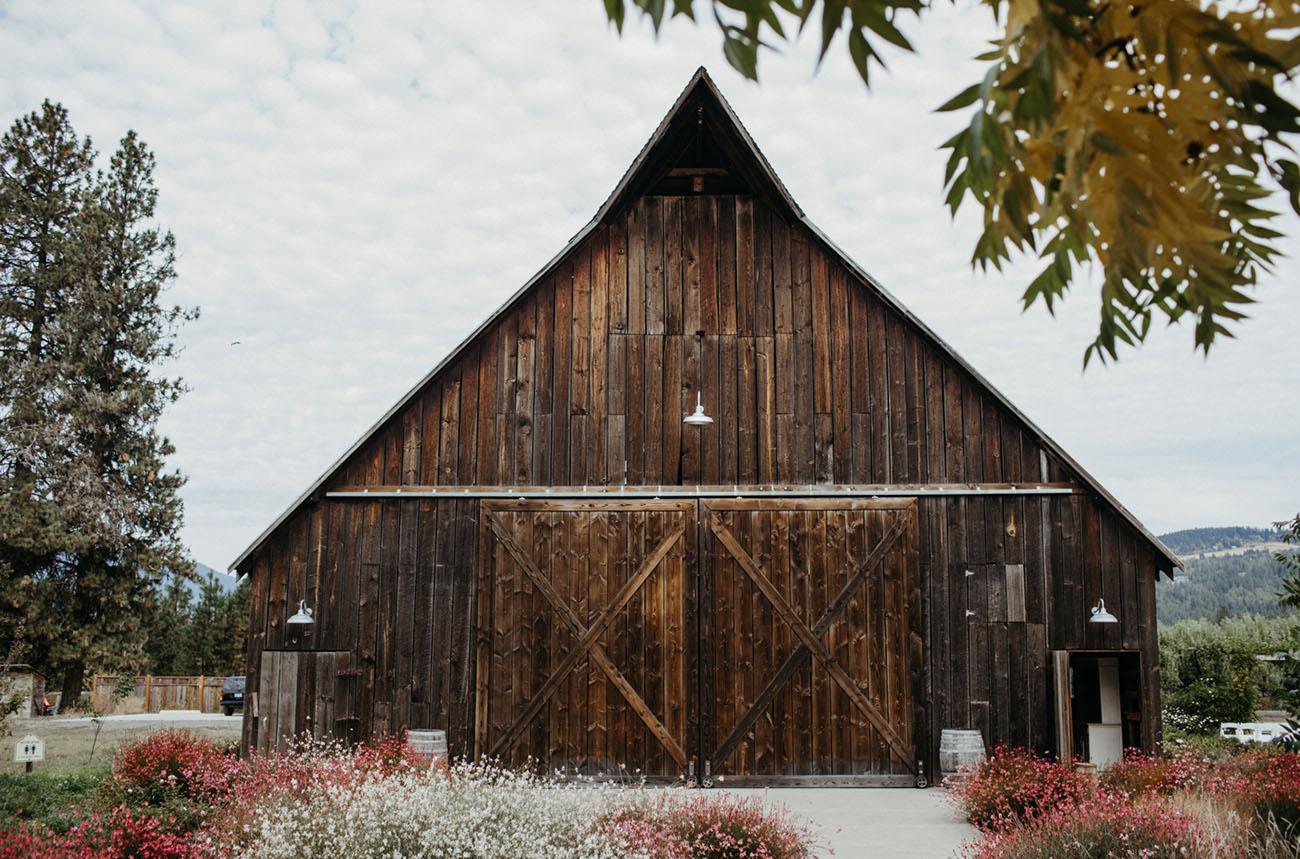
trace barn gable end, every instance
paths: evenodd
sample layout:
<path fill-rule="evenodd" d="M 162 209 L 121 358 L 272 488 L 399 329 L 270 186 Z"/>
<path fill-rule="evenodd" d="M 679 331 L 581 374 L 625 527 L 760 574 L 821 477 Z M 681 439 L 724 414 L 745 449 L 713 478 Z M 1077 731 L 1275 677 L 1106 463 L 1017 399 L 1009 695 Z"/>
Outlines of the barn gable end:
<path fill-rule="evenodd" d="M 924 352 L 975 389 L 966 398 L 1001 414 L 1020 452 L 1021 464 L 1000 469 L 978 460 L 942 469 L 883 467 L 834 472 L 821 483 L 977 483 L 1078 481 L 1103 499 L 1158 552 L 1162 571 L 1181 566 L 1181 561 L 1061 448 L 807 219 L 701 66 L 593 219 L 542 269 L 375 424 L 230 565 L 241 573 L 259 545 L 292 513 L 328 485 L 475 484 L 559 484 L 565 480 L 545 479 L 548 463 L 539 458 L 536 480 L 530 465 L 518 460 L 512 470 L 476 460 L 488 434 L 476 427 L 476 449 L 457 450 L 459 465 L 431 466 L 437 451 L 451 451 L 451 440 L 432 442 L 430 429 L 478 412 L 478 406 L 516 405 L 506 439 L 517 437 L 520 424 L 532 436 L 526 391 L 493 391 L 497 378 L 483 378 L 499 353 L 519 361 L 517 342 L 522 335 L 525 361 L 540 348 L 569 346 L 563 331 L 547 330 L 557 310 L 573 313 L 573 330 L 590 322 L 606 327 L 592 330 L 593 342 L 599 334 L 668 333 L 673 336 L 736 334 L 736 324 L 747 324 L 752 300 L 759 336 L 792 335 L 795 324 L 812 325 L 809 313 L 839 313 L 830 323 L 867 323 L 839 329 L 855 338 L 883 331 L 890 320 L 911 352 Z M 882 427 L 881 402 L 867 394 L 867 401 L 852 403 L 849 420 L 866 420 L 869 409 L 876 434 L 906 432 L 902 445 L 915 449 L 923 444 L 920 425 Z M 753 196 L 738 209 L 726 203 L 700 205 L 645 196 L 683 194 L 697 175 L 706 194 Z M 702 218 L 737 237 L 722 249 L 692 247 L 679 243 Z M 751 252 L 760 277 L 772 279 L 771 295 L 762 289 L 753 297 L 728 291 Z M 818 300 L 827 282 L 832 290 L 864 289 L 869 295 L 851 297 L 867 305 L 850 321 L 843 305 Z M 820 342 L 817 373 L 827 399 L 831 363 L 843 356 Z M 619 483 L 609 469 L 583 468 L 591 474 L 571 474 L 572 485 Z M 670 469 L 647 468 L 639 483 L 692 483 L 689 474 L 675 481 Z M 867 355 L 847 381 L 860 396 L 869 371 Z M 699 266 L 697 256 L 712 249 L 725 254 L 713 273 Z M 781 475 L 773 471 L 748 482 L 797 482 L 798 474 Z M 961 427 L 944 427 L 950 449 L 961 436 Z M 519 376 L 497 366 L 497 376 L 510 386 Z M 573 307 L 573 280 L 579 280 L 577 299 L 599 303 Z M 941 407 L 948 416 L 960 413 L 960 407 L 946 401 Z M 815 287 L 802 306 L 797 303 L 799 289 Z M 426 467 L 415 466 L 416 435 Z M 443 390 L 455 378 L 456 404 Z M 625 359 L 612 342 L 616 370 Z M 479 384 L 495 399 L 480 403 Z M 1045 469 L 1033 462 L 1040 453 L 1049 460 Z M 929 405 L 938 405 L 939 395 L 928 389 Z M 402 435 L 401 456 L 393 451 L 397 435 Z M 587 408 L 582 393 L 573 415 Z M 687 379 L 683 403 L 693 401 Z M 703 303 L 696 308 L 694 277 Z M 671 265 L 684 265 L 681 273 L 664 271 Z M 726 475 L 723 482 L 741 482 L 739 475 Z M 617 381 L 609 381 L 617 407 Z M 915 388 L 901 391 L 915 401 Z M 813 406 L 817 415 L 835 414 Z M 734 264 L 725 258 L 737 250 Z"/>
<path fill-rule="evenodd" d="M 857 564 L 898 528 L 910 535 L 886 567 L 912 588 L 881 614 L 910 655 L 877 679 L 900 694 L 892 714 L 867 701 L 843 704 L 848 721 L 880 709 L 870 729 L 896 753 L 843 765 L 910 779 L 916 767 L 896 750 L 911 742 L 923 766 L 933 769 L 940 728 L 975 726 L 989 739 L 1048 748 L 1052 741 L 1048 656 L 1052 651 L 1100 650 L 1141 654 L 1141 746 L 1152 746 L 1158 731 L 1158 678 L 1155 660 L 1154 577 L 1180 562 L 1080 466 L 806 219 L 702 68 L 691 81 L 596 216 L 562 251 L 415 387 L 238 558 L 233 567 L 254 576 L 250 690 L 268 653 L 311 652 L 274 670 L 315 677 L 303 700 L 329 687 L 329 707 L 317 702 L 315 731 L 364 736 L 410 726 L 447 727 L 455 752 L 472 753 L 478 738 L 527 743 L 494 721 L 502 671 L 517 683 L 533 670 L 499 650 L 500 587 L 527 587 L 529 552 L 581 559 L 583 601 L 603 558 L 617 571 L 608 539 L 640 544 L 668 538 L 680 513 L 684 537 L 665 553 L 660 574 L 683 589 L 662 596 L 687 615 L 712 598 L 691 564 L 739 576 L 753 565 L 795 563 L 779 546 L 806 526 L 826 540 L 820 556 Z M 723 701 L 674 727 L 675 714 L 646 718 L 645 729 L 664 740 L 664 772 L 725 713 Z M 689 659 L 695 680 L 716 669 L 702 624 Z M 315 606 L 317 623 L 306 631 L 289 629 L 283 619 L 300 598 Z M 1121 622 L 1106 628 L 1087 623 L 1087 611 L 1100 597 L 1118 608 Z M 702 429 L 681 424 L 698 399 L 717 422 Z M 244 732 L 250 745 L 280 730 L 251 719 Z M 753 753 L 737 734 L 724 756 Z M 775 655 L 777 640 L 753 643 Z"/>

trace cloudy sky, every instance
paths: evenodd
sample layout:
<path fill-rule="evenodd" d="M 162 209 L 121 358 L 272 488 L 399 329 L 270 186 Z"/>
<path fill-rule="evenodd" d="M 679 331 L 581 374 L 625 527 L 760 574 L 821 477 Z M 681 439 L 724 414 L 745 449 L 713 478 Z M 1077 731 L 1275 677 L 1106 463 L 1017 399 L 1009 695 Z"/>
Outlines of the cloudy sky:
<path fill-rule="evenodd" d="M 1300 510 L 1300 398 L 1297 394 L 1300 222 L 1286 218 L 1288 258 L 1258 290 L 1254 318 L 1203 361 L 1185 328 L 1162 330 L 1114 367 L 1080 368 L 1096 319 L 1095 295 L 1081 284 L 1055 320 L 1039 307 L 1022 315 L 1017 297 L 1036 269 L 1032 261 L 994 276 L 972 273 L 967 260 L 978 230 L 973 211 L 951 220 L 941 203 L 942 156 L 935 150 L 960 120 L 931 110 L 978 76 L 971 58 L 994 33 L 987 11 L 964 0 L 903 27 L 920 51 L 896 56 L 868 93 L 837 48 L 815 74 L 813 39 L 762 59 L 762 85 L 748 83 L 724 65 L 715 29 L 676 21 L 657 42 L 645 25 L 631 25 L 621 39 L 605 24 L 599 0 L 468 0 L 420 3 L 300 2 L 151 3 L 140 0 L 0 0 L 0 116 L 6 123 L 49 97 L 68 106 L 75 126 L 107 151 L 131 127 L 157 152 L 162 222 L 176 233 L 180 254 L 174 298 L 203 312 L 183 333 L 184 354 L 175 367 L 193 389 L 164 420 L 186 475 L 187 537 L 196 559 L 222 569 L 369 425 L 587 222 L 697 66 L 704 63 L 810 217 L 1069 450 L 1155 531 L 1210 524 L 1263 524 Z"/>

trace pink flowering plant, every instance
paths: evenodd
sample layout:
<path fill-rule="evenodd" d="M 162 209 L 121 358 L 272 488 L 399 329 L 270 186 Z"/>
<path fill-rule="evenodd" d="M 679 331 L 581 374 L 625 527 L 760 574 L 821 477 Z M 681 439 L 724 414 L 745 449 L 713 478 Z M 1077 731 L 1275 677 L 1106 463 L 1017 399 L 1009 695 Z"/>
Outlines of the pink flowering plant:
<path fill-rule="evenodd" d="M 91 814 L 66 833 L 58 834 L 41 825 L 25 822 L 14 829 L 0 831 L 0 859 L 201 859 L 207 855 L 194 844 L 187 833 L 175 831 L 165 819 L 135 812 L 124 806 L 117 806 L 108 812 Z"/>
<path fill-rule="evenodd" d="M 1263 748 L 1217 758 L 1188 752 L 1167 756 L 1149 755 L 1133 750 L 1126 753 L 1124 759 L 1104 772 L 1099 780 L 1102 789 L 1110 793 L 1133 797 L 1150 795 L 1201 794 L 1234 799 L 1245 805 L 1259 818 L 1273 817 L 1287 831 L 1300 825 L 1300 754 Z"/>
<path fill-rule="evenodd" d="M 183 730 L 164 729 L 121 746 L 114 756 L 111 780 L 134 799 L 134 804 L 158 805 L 175 798 L 212 803 L 224 798 L 237 778 L 242 764 L 236 755 L 211 741 Z"/>
<path fill-rule="evenodd" d="M 596 818 L 595 829 L 631 855 L 642 855 L 665 859 L 808 859 L 816 854 L 817 843 L 809 827 L 791 816 L 785 807 L 771 807 L 755 797 L 743 798 L 732 795 L 673 791 L 663 791 L 604 813 Z"/>
<path fill-rule="evenodd" d="M 948 784 L 954 799 L 966 820 L 983 831 L 1001 831 L 1062 809 L 1074 807 L 1092 794 L 1094 788 L 1087 776 L 1030 750 L 999 746 L 978 767 L 961 773 Z"/>
<path fill-rule="evenodd" d="M 1252 803 L 1257 817 L 1274 819 L 1284 834 L 1294 837 L 1296 843 L 1300 846 L 1300 753 L 1289 752 L 1267 756 L 1260 767 L 1250 778 L 1243 792 Z"/>
<path fill-rule="evenodd" d="M 1092 782 L 1092 778 L 1026 750 L 999 748 L 977 768 L 950 783 L 954 800 L 964 817 L 981 829 L 983 837 L 967 847 L 972 859 L 1017 859 L 1089 856 L 1142 858 L 1235 856 L 1265 859 L 1300 859 L 1300 754 L 1258 748 L 1233 755 L 1213 756 L 1189 751 L 1166 756 L 1129 752 Z"/>
<path fill-rule="evenodd" d="M 1201 850 L 1204 837 L 1195 818 L 1158 800 L 1148 799 L 1136 803 L 1124 797 L 1096 792 L 1074 805 L 1059 805 L 1018 825 L 992 832 L 981 841 L 968 847 L 967 855 L 973 859 L 1075 859 L 1079 857 L 1129 857 L 1135 859 L 1209 859 L 1214 854 Z"/>

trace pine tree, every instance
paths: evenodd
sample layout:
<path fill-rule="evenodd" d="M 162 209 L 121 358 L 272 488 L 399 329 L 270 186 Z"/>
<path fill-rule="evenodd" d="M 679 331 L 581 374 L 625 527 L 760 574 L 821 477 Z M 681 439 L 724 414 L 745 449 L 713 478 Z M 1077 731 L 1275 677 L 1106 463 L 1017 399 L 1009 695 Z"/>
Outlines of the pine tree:
<path fill-rule="evenodd" d="M 45 101 L 40 110 L 18 120 L 0 142 L 0 380 L 0 522 L 0 572 L 5 578 L 6 639 L 22 626 L 18 613 L 22 590 L 32 586 L 31 575 L 61 565 L 71 524 L 58 502 L 61 451 L 67 448 L 62 425 L 51 418 L 58 389 L 56 350 L 59 321 L 73 300 L 80 216 L 89 187 L 94 154 L 89 140 L 78 138 L 61 107 Z"/>
<path fill-rule="evenodd" d="M 250 607 L 250 592 L 249 577 L 245 576 L 239 582 L 234 590 L 226 595 L 220 622 L 223 646 L 219 671 L 226 674 L 243 674 L 245 670 L 245 661 L 249 627 Z"/>
<path fill-rule="evenodd" d="M 175 355 L 175 331 L 193 312 L 162 303 L 162 293 L 174 278 L 174 238 L 153 224 L 158 194 L 153 183 L 154 158 L 133 132 L 126 135 L 105 171 L 93 172 L 95 153 L 89 141 L 77 138 L 62 107 L 45 102 L 41 110 L 18 121 L 0 145 L 0 250 L 3 254 L 0 376 L 17 382 L 0 410 L 0 474 L 6 498 L 0 510 L 0 551 L 6 583 L 5 625 L 24 623 L 41 667 L 62 680 L 63 700 L 76 701 L 87 666 L 106 671 L 135 670 L 144 662 L 145 618 L 165 574 L 190 575 L 191 564 L 179 539 L 183 477 L 164 464 L 174 448 L 156 429 L 160 414 L 184 391 L 180 380 L 161 375 L 159 367 Z"/>
<path fill-rule="evenodd" d="M 188 673 L 207 675 L 219 673 L 224 670 L 224 631 L 222 627 L 223 615 L 227 600 L 224 591 L 214 577 L 210 576 L 201 583 L 200 595 L 191 615 L 190 633 L 187 637 L 187 659 Z"/>
<path fill-rule="evenodd" d="M 148 673 L 164 675 L 189 674 L 186 659 L 190 629 L 192 608 L 190 590 L 185 580 L 180 577 L 172 577 L 164 590 L 160 589 L 147 622 L 148 635 L 145 646 L 146 658 L 145 669 Z"/>

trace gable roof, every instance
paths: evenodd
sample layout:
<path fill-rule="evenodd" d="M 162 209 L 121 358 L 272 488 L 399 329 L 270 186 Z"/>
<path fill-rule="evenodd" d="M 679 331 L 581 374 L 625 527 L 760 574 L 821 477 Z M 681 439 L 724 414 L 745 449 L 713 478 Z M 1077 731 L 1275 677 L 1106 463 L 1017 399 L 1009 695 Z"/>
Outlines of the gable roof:
<path fill-rule="evenodd" d="M 835 257 L 956 364 L 971 375 L 996 400 L 1023 423 L 1033 435 L 1152 545 L 1172 567 L 1183 568 L 1182 560 L 1167 547 L 1089 473 L 950 346 L 811 222 L 786 188 L 703 66 L 699 67 L 596 214 L 567 244 L 413 387 L 332 464 L 231 563 L 230 570 L 238 570 L 281 525 L 320 490 L 322 485 L 433 379 L 454 362 L 486 331 L 561 263 L 567 255 L 600 226 L 649 189 L 692 141 L 694 127 L 703 126 L 727 157 L 732 168 L 753 192 L 809 230 Z"/>

